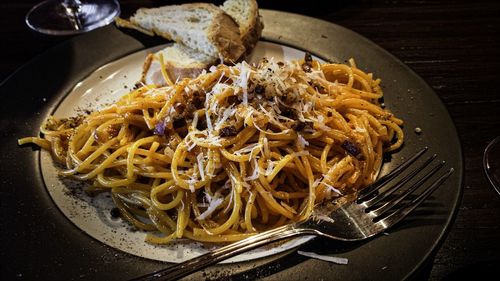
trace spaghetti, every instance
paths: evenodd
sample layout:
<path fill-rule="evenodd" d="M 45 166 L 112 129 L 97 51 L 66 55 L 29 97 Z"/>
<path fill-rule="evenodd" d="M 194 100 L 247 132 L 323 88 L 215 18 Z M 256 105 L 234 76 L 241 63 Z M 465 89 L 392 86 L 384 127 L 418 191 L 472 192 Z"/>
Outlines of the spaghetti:
<path fill-rule="evenodd" d="M 148 231 L 146 242 L 164 244 L 178 238 L 210 242 L 227 242 L 239 240 L 269 229 L 311 217 L 315 204 L 357 191 L 373 182 L 382 164 L 382 153 L 398 149 L 403 141 L 402 121 L 380 105 L 379 101 L 383 96 L 379 80 L 357 68 L 352 59 L 349 64 L 321 64 L 307 55 L 303 61 L 281 62 L 264 59 L 255 66 L 242 62 L 233 66 L 219 65 L 193 79 L 184 79 L 166 87 L 146 85 L 131 92 L 109 107 L 83 116 L 66 119 L 49 118 L 41 128 L 42 137 L 20 138 L 19 144 L 33 143 L 52 152 L 53 158 L 65 166 L 60 175 L 91 183 L 88 190 L 109 192 L 122 217 L 138 228 Z"/>

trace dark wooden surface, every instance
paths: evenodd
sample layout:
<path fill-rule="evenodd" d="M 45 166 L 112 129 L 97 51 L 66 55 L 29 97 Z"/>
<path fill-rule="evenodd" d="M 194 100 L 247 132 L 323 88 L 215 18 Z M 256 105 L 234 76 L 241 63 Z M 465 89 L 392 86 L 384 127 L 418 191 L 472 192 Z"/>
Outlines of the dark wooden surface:
<path fill-rule="evenodd" d="M 370 39 L 400 59 L 424 79 L 435 91 L 446 106 L 456 125 L 462 145 L 465 162 L 465 175 L 463 199 L 455 222 L 448 236 L 437 253 L 430 274 L 429 280 L 453 280 L 459 277 L 481 275 L 486 271 L 493 272 L 500 264 L 500 198 L 489 185 L 482 170 L 482 154 L 487 143 L 500 133 L 500 91 L 497 85 L 500 75 L 500 1 L 479 0 L 475 1 L 465 0 L 431 0 L 343 1 L 335 0 L 330 3 L 314 4 L 310 1 L 274 1 L 270 3 L 259 3 L 261 8 L 284 10 L 320 18 L 344 26 Z M 0 35 L 2 39 L 0 51 L 0 81 L 4 80 L 18 68 L 45 50 L 71 38 L 47 36 L 30 31 L 24 23 L 24 15 L 38 1 L 30 0 L 3 0 L 0 4 Z M 125 15 L 142 6 L 155 6 L 176 1 L 157 1 L 121 0 L 122 10 Z"/>

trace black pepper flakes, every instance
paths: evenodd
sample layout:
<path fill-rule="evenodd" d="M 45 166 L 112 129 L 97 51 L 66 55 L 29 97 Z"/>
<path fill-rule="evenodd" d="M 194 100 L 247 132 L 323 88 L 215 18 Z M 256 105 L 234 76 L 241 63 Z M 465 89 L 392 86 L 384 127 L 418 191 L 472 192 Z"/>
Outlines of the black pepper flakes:
<path fill-rule="evenodd" d="M 184 127 L 188 126 L 187 125 L 185 118 L 181 118 L 174 120 L 172 123 L 174 129 L 178 129 Z"/>
<path fill-rule="evenodd" d="M 191 103 L 192 101 L 192 103 L 196 109 L 200 109 L 203 107 L 204 107 L 205 100 L 205 96 L 198 92 L 194 92 L 192 98 Z"/>
<path fill-rule="evenodd" d="M 234 105 L 239 103 L 239 101 L 238 96 L 229 96 L 227 99 L 227 103 L 231 105 Z"/>
<path fill-rule="evenodd" d="M 311 131 L 313 128 L 313 124 L 312 122 L 308 122 L 296 121 L 292 128 L 296 131 L 299 132 L 304 131 L 302 130 Z"/>
<path fill-rule="evenodd" d="M 281 115 L 288 118 L 296 120 L 298 115 L 298 113 L 296 109 L 288 107 L 282 106 L 280 106 Z"/>
<path fill-rule="evenodd" d="M 220 132 L 220 136 L 223 137 L 235 136 L 237 135 L 237 131 L 235 127 L 231 125 L 232 126 L 226 126 L 228 127 L 221 128 Z"/>
<path fill-rule="evenodd" d="M 357 157 L 360 153 L 361 151 L 358 146 L 354 143 L 348 140 L 345 140 L 341 145 L 342 148 L 346 150 L 347 153 L 355 157 Z"/>
<path fill-rule="evenodd" d="M 265 89 L 264 86 L 263 86 L 259 84 L 256 85 L 254 90 L 256 94 L 260 94 L 264 93 Z"/>

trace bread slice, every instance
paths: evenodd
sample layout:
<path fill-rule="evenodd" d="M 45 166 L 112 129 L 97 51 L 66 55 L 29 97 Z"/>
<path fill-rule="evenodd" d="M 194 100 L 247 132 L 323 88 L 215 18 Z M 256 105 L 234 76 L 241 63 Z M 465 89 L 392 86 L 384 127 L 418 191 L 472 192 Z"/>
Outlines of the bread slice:
<path fill-rule="evenodd" d="M 259 15 L 258 6 L 257 2 L 254 0 L 226 0 L 220 8 L 224 11 L 229 15 L 237 22 L 239 26 L 240 36 L 243 43 L 246 49 L 248 54 L 252 51 L 255 46 L 260 38 L 263 27 L 262 21 Z"/>
<path fill-rule="evenodd" d="M 138 9 L 134 15 L 129 19 L 130 25 L 123 24 L 123 21 L 117 21 L 117 24 L 127 27 L 138 27 L 135 29 L 151 34 L 156 34 L 173 41 L 180 42 L 193 49 L 211 56 L 216 57 L 221 56 L 224 60 L 235 61 L 245 52 L 245 48 L 242 43 L 240 36 L 238 24 L 228 15 L 216 6 L 212 4 L 204 3 L 191 3 L 193 4 L 174 5 L 164 6 L 156 8 L 144 8 Z"/>
<path fill-rule="evenodd" d="M 166 82 L 161 71 L 161 67 L 159 62 L 160 54 L 162 54 L 166 72 L 172 82 L 185 77 L 196 77 L 205 69 L 220 62 L 234 62 L 237 60 L 226 60 L 222 57 L 201 53 L 187 46 L 183 45 L 183 41 L 164 48 L 146 61 L 142 78 L 143 83 L 150 84 L 165 85 Z M 253 49 L 260 38 L 263 26 L 258 10 L 257 2 L 254 0 L 226 0 L 220 8 L 238 23 L 241 39 L 245 45 L 246 53 L 244 54 L 249 54 Z"/>

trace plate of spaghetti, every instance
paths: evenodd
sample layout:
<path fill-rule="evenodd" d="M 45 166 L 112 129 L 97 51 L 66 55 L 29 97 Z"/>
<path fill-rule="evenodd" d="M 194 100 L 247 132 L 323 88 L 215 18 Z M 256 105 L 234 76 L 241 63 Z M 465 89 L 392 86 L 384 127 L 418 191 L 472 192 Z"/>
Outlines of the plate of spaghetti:
<path fill-rule="evenodd" d="M 398 149 L 403 143 L 402 121 L 379 103 L 383 96 L 379 79 L 359 69 L 352 58 L 348 63 L 322 63 L 301 51 L 269 42 L 260 42 L 250 60 L 231 66 L 217 65 L 193 79 L 186 78 L 163 87 L 143 84 L 124 94 L 122 90 L 135 82 L 112 77 L 139 77 L 142 57 L 151 50 L 138 52 L 102 67 L 80 83 L 62 102 L 41 126 L 41 136 L 19 139 L 21 145 L 31 143 L 43 148 L 41 167 L 43 177 L 56 204 L 69 219 L 89 235 L 115 248 L 147 258 L 170 262 L 177 262 L 197 256 L 204 251 L 201 243 L 226 243 L 241 240 L 257 233 L 314 216 L 314 205 L 352 193 L 372 183 L 380 170 L 384 153 Z M 272 254 L 300 245 L 312 237 L 293 240 L 272 248 L 264 248 L 234 258 L 229 261 L 243 261 Z M 75 204 L 75 193 L 82 199 Z M 73 181 L 84 183 L 84 188 Z"/>
<path fill-rule="evenodd" d="M 305 17 L 262 10 L 266 26 L 262 39 L 248 59 L 231 66 L 216 65 L 194 78 L 179 80 L 167 85 L 137 84 L 145 57 L 163 46 L 141 41 L 112 27 L 78 37 L 42 56 L 40 60 L 45 63 L 58 54 L 73 56 L 71 70 L 59 63 L 52 68 L 62 77 L 56 86 L 36 77 L 33 85 L 19 85 L 15 76 L 1 88 L 14 92 L 17 86 L 32 90 L 38 99 L 23 125 L 12 133 L 21 146 L 14 149 L 23 155 L 12 167 L 11 175 L 21 184 L 12 194 L 21 192 L 32 207 L 22 210 L 29 221 L 50 221 L 33 231 L 44 245 L 28 240 L 27 245 L 16 243 L 20 249 L 36 249 L 37 255 L 27 255 L 29 260 L 56 255 L 68 268 L 58 277 L 81 275 L 90 278 L 126 279 L 152 272 L 170 262 L 181 262 L 224 244 L 250 237 L 256 233 L 315 216 L 315 205 L 341 198 L 365 187 L 423 146 L 428 146 L 457 169 L 457 173 L 433 195 L 438 211 L 427 214 L 430 223 L 414 224 L 410 221 L 394 231 L 353 247 L 338 247 L 312 237 L 298 238 L 243 254 L 192 276 L 192 278 L 216 278 L 237 274 L 247 274 L 256 278 L 280 272 L 281 265 L 300 274 L 305 268 L 293 252 L 299 245 L 307 251 L 341 255 L 349 259 L 349 265 L 334 268 L 339 277 L 382 279 L 388 277 L 379 269 L 389 266 L 395 279 L 402 279 L 412 274 L 432 252 L 450 225 L 460 195 L 461 165 L 460 151 L 453 125 L 440 101 L 422 80 L 394 57 L 361 36 L 335 25 Z M 19 73 L 35 73 L 41 69 L 36 61 Z M 332 265 L 314 263 L 317 272 L 329 270 Z M 450 147 L 442 152 L 437 144 L 446 138 Z M 55 277 L 54 273 L 38 270 L 38 276 Z M 254 268 L 265 264 L 275 265 L 255 273 Z M 298 21 L 308 32 L 294 32 Z M 72 260 L 82 262 L 78 269 L 66 263 Z M 104 49 L 110 37 L 115 43 L 109 51 Z M 397 258 L 402 249 L 412 256 Z M 73 45 L 95 47 L 84 49 L 72 49 Z M 378 259 L 368 259 L 378 252 Z M 35 147 L 34 152 L 24 146 Z"/>

